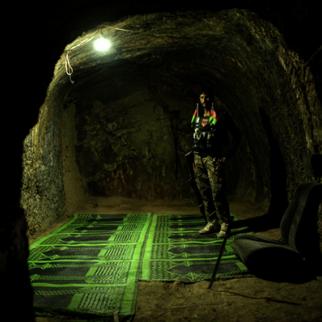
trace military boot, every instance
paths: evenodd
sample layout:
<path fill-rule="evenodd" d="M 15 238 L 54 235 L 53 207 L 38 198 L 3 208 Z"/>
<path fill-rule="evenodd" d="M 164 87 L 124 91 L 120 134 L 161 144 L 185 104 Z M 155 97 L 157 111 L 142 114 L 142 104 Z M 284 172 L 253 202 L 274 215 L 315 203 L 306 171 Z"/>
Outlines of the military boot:
<path fill-rule="evenodd" d="M 226 235 L 228 231 L 229 226 L 228 223 L 223 222 L 220 227 L 220 230 L 218 234 L 217 235 L 218 238 L 224 238 Z"/>
<path fill-rule="evenodd" d="M 208 234 L 218 232 L 220 228 L 218 221 L 216 220 L 217 221 L 209 222 L 200 230 L 199 229 L 199 234 Z"/>

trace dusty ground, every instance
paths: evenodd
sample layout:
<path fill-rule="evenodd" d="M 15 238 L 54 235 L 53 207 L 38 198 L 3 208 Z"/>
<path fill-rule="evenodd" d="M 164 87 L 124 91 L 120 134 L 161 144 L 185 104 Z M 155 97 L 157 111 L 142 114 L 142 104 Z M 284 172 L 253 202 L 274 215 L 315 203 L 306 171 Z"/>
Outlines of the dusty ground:
<path fill-rule="evenodd" d="M 152 282 L 139 282 L 136 312 L 133 322 L 161 322 L 201 321 L 206 322 L 210 321 L 223 322 L 237 321 L 242 322 L 303 322 L 307 321 L 314 322 L 322 321 L 322 276 L 312 281 L 300 284 L 285 283 L 268 281 L 254 277 L 249 278 L 239 278 L 223 281 L 216 281 L 209 290 L 209 282 L 205 281 L 191 284 Z M 173 202 L 169 203 L 159 202 L 147 203 L 119 198 L 101 199 L 90 199 L 88 205 L 82 210 L 87 212 L 122 213 L 130 211 L 149 211 L 167 214 L 182 213 L 196 213 L 196 206 Z M 255 205 L 231 201 L 232 212 L 242 219 L 263 214 L 264 209 Z M 275 239 L 279 238 L 279 229 L 273 229 L 258 233 L 259 235 Z M 37 322 L 56 322 L 61 320 L 53 318 L 37 318 Z"/>

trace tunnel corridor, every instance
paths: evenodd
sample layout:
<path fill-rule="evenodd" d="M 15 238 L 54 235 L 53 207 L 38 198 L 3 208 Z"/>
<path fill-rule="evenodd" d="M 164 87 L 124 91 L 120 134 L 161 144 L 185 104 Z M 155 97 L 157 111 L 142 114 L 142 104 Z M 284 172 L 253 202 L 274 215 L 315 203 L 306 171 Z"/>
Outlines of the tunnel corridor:
<path fill-rule="evenodd" d="M 138 209 L 150 214 L 149 220 L 144 223 L 143 233 L 149 232 L 157 221 L 150 212 L 197 214 L 195 197 L 189 183 L 185 154 L 191 150 L 192 138 L 190 122 L 196 100 L 202 89 L 207 89 L 216 100 L 222 104 L 241 132 L 241 143 L 237 152 L 228 162 L 226 171 L 228 196 L 234 213 L 239 218 L 255 219 L 264 215 L 268 237 L 277 236 L 279 223 L 297 188 L 301 183 L 317 181 L 311 166 L 311 157 L 322 153 L 322 110 L 314 79 L 309 67 L 296 52 L 289 49 L 282 35 L 270 22 L 262 19 L 253 12 L 241 8 L 215 12 L 203 11 L 168 13 L 155 13 L 126 17 L 114 23 L 103 23 L 82 34 L 66 46 L 55 64 L 53 76 L 48 86 L 45 99 L 39 109 L 38 119 L 23 141 L 21 196 L 20 202 L 27 221 L 28 237 L 32 242 L 41 236 L 46 239 L 59 223 L 70 221 L 75 214 L 83 213 L 93 215 L 97 213 L 124 216 Z M 143 311 L 150 305 L 156 306 L 166 287 L 162 284 L 148 286 L 143 282 L 139 284 L 138 321 L 150 321 Z M 105 55 L 93 51 L 92 41 L 100 36 L 110 37 L 113 49 Z M 182 292 L 184 287 L 198 297 L 204 285 L 201 281 L 197 286 L 184 286 L 179 283 L 178 289 L 169 289 L 170 293 L 175 291 Z M 303 293 L 314 295 L 313 289 L 318 289 L 319 285 L 312 282 Z M 234 280 L 218 283 L 222 287 L 227 285 L 234 290 Z M 153 298 L 145 307 L 146 298 L 140 300 L 140 294 Z M 319 310 L 314 306 L 312 316 L 318 316 Z M 188 308 L 183 316 L 187 317 L 191 313 Z M 293 290 L 294 286 L 286 285 L 285 289 Z M 176 319 L 169 314 L 166 320 Z M 238 282 L 247 283 L 247 278 Z"/>
<path fill-rule="evenodd" d="M 313 180 L 310 164 L 311 155 L 321 152 L 321 116 L 319 103 L 310 72 L 293 52 L 286 48 L 282 37 L 274 27 L 246 10 L 235 9 L 216 13 L 155 14 L 131 17 L 112 25 L 101 25 L 78 38 L 66 47 L 56 65 L 53 79 L 49 86 L 46 99 L 41 108 L 38 122 L 24 142 L 24 171 L 22 193 L 22 205 L 26 212 L 31 233 L 44 228 L 64 214 L 71 214 L 91 196 L 116 196 L 148 200 L 191 200 L 192 192 L 187 183 L 187 172 L 184 156 L 191 148 L 191 136 L 190 121 L 196 98 L 202 88 L 210 90 L 217 101 L 221 101 L 243 134 L 238 152 L 229 162 L 227 173 L 227 187 L 230 197 L 265 205 L 277 224 L 299 183 Z M 113 43 L 112 51 L 104 55 L 93 51 L 92 40 L 99 35 L 108 35 Z M 73 71 L 71 76 L 66 75 L 68 63 Z"/>

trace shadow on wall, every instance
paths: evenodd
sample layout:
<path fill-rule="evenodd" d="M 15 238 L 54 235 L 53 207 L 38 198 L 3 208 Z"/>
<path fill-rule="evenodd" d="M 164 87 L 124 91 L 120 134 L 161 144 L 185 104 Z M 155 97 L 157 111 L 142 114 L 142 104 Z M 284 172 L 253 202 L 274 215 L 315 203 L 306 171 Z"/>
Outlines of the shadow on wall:
<path fill-rule="evenodd" d="M 270 161 L 270 175 L 271 198 L 267 216 L 268 215 L 270 217 L 270 221 L 272 221 L 272 226 L 278 226 L 281 218 L 288 205 L 288 199 L 286 185 L 286 172 L 285 165 L 281 151 L 279 147 L 279 142 L 274 136 L 269 118 L 262 109 L 259 109 L 260 114 L 262 121 L 263 127 L 266 133 L 268 140 L 270 148 L 270 153 L 269 157 Z"/>

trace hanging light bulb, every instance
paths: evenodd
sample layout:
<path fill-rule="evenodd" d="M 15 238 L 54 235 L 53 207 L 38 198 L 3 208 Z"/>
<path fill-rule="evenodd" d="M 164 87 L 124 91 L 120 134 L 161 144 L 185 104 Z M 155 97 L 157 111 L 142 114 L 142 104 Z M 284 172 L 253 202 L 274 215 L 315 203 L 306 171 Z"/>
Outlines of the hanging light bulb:
<path fill-rule="evenodd" d="M 112 46 L 112 44 L 110 40 L 101 36 L 100 37 L 96 39 L 93 43 L 93 46 L 96 51 L 103 53 L 108 52 Z"/>

